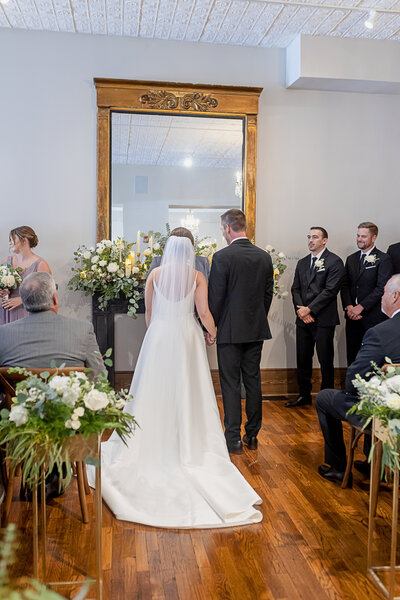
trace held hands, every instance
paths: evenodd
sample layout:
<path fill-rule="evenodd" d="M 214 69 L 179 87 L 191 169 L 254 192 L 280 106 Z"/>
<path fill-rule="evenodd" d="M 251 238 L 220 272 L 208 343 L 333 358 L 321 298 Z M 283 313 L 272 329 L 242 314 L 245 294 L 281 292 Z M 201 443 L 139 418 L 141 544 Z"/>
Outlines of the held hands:
<path fill-rule="evenodd" d="M 5 300 L 2 301 L 2 305 L 3 309 L 10 310 L 12 310 L 17 307 L 22 305 L 22 301 L 19 296 L 15 298 L 9 298 Z"/>
<path fill-rule="evenodd" d="M 205 334 L 205 339 L 207 346 L 211 346 L 215 343 L 216 339 L 217 338 L 213 338 L 207 331 Z"/>
<path fill-rule="evenodd" d="M 358 320 L 362 319 L 362 317 L 361 313 L 363 310 L 363 306 L 359 304 L 355 306 L 349 304 L 346 308 L 347 315 L 349 319 L 354 320 Z"/>

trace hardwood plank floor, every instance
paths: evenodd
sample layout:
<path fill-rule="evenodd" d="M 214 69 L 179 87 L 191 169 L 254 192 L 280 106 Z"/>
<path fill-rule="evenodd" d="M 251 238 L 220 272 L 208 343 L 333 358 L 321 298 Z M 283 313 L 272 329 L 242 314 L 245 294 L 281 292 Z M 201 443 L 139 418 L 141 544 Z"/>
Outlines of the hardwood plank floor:
<path fill-rule="evenodd" d="M 260 433 L 258 450 L 231 457 L 233 461 L 262 498 L 263 521 L 256 525 L 223 529 L 185 530 L 158 529 L 116 520 L 104 505 L 103 531 L 104 547 L 104 599 L 109 600 L 272 600 L 376 600 L 381 597 L 366 575 L 366 558 L 368 515 L 368 488 L 362 476 L 355 471 L 353 489 L 343 490 L 320 477 L 315 469 L 323 462 L 323 443 L 314 407 L 286 409 L 283 402 L 263 402 L 263 427 Z M 76 488 L 74 483 L 63 496 L 48 503 L 48 520 L 49 580 L 73 580 L 81 578 L 87 571 L 94 573 L 94 531 L 90 525 L 82 525 Z M 13 576 L 32 573 L 31 520 L 30 504 L 15 499 L 10 518 L 18 524 L 21 530 L 17 551 L 18 561 L 13 570 Z M 380 495 L 377 524 L 379 555 L 383 564 L 389 564 L 384 552 L 388 547 L 391 504 L 391 493 L 387 487 Z M 88 497 L 89 511 L 93 516 L 93 498 Z M 67 598 L 72 589 L 60 589 Z"/>

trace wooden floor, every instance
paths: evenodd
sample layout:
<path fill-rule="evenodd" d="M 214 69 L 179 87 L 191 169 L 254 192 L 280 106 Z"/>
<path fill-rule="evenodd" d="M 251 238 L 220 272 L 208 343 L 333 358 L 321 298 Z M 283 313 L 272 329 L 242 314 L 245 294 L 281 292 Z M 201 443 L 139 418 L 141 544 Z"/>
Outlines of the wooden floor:
<path fill-rule="evenodd" d="M 216 599 L 249 600 L 302 600 L 377 599 L 381 597 L 366 576 L 366 556 L 368 513 L 368 488 L 361 475 L 356 472 L 353 490 L 342 490 L 336 485 L 322 479 L 316 472 L 317 466 L 323 462 L 322 440 L 314 407 L 287 409 L 281 401 L 263 402 L 263 427 L 259 437 L 259 449 L 233 457 L 233 461 L 262 498 L 263 522 L 251 526 L 212 530 L 163 530 L 116 520 L 105 506 L 103 524 L 104 554 L 104 599 L 109 600 L 209 600 Z M 48 532 L 50 563 L 49 580 L 67 580 L 81 577 L 88 570 L 94 571 L 94 531 L 81 523 L 77 494 L 74 483 L 62 498 L 51 501 L 48 506 Z M 31 574 L 32 568 L 30 504 L 15 500 L 11 517 L 21 529 L 14 575 Z M 378 508 L 378 527 L 381 558 L 388 540 L 391 493 L 383 490 Z M 89 498 L 91 515 L 94 508 Z M 74 565 L 79 571 L 73 575 Z M 68 597 L 68 590 L 60 590 Z M 382 564 L 388 564 L 385 556 Z"/>

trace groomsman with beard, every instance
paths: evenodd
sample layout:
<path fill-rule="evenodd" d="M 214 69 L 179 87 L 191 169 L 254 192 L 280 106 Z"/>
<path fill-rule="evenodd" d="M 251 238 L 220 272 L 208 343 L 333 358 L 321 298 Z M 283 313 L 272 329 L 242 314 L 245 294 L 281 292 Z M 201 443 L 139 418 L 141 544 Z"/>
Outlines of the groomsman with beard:
<path fill-rule="evenodd" d="M 353 364 L 361 345 L 364 335 L 367 330 L 388 318 L 381 312 L 381 299 L 383 295 L 385 285 L 392 275 L 393 271 L 391 259 L 387 254 L 377 249 L 375 243 L 378 233 L 378 228 L 373 222 L 362 222 L 358 227 L 356 240 L 358 248 L 356 252 L 347 257 L 345 265 L 345 276 L 341 292 L 342 303 L 346 318 L 346 329 L 347 365 Z"/>
<path fill-rule="evenodd" d="M 393 266 L 393 270 L 394 274 L 399 274 L 400 272 L 400 242 L 392 244 L 388 247 L 387 253 L 391 258 Z"/>
<path fill-rule="evenodd" d="M 270 256 L 263 250 L 253 245 L 246 236 L 246 217 L 240 209 L 230 209 L 221 216 L 221 231 L 229 246 L 214 253 L 209 280 L 209 306 L 217 327 L 217 349 L 219 372 L 224 410 L 225 436 L 229 453 L 242 454 L 241 425 L 242 416 L 240 379 L 241 375 L 246 392 L 246 411 L 247 419 L 243 441 L 250 450 L 258 448 L 257 435 L 261 427 L 262 419 L 262 402 L 260 364 L 263 341 L 271 338 L 267 317 L 273 294 L 273 268 Z M 211 345 L 215 341 L 206 333 L 207 344 Z"/>
<path fill-rule="evenodd" d="M 335 328 L 339 321 L 337 306 L 337 295 L 340 289 L 344 272 L 342 260 L 326 248 L 328 234 L 325 228 L 316 226 L 310 228 L 308 236 L 308 247 L 311 253 L 299 260 L 295 272 L 293 284 L 291 289 L 294 306 L 297 315 L 296 324 L 296 338 L 297 372 L 299 391 L 299 396 L 296 400 L 287 402 L 284 406 L 291 407 L 303 406 L 312 403 L 311 394 L 312 361 L 315 347 L 320 364 L 322 377 L 321 389 L 334 387 L 334 348 L 333 344 Z"/>

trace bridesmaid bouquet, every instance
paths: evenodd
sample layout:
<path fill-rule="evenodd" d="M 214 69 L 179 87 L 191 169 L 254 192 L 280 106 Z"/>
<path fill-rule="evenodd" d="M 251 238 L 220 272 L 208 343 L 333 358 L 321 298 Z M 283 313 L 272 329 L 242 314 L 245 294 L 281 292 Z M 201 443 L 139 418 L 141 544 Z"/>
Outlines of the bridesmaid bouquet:
<path fill-rule="evenodd" d="M 51 375 L 45 371 L 38 376 L 23 368 L 13 367 L 8 371 L 22 374 L 27 378 L 17 383 L 15 396 L 10 410 L 4 409 L 0 411 L 0 446 L 7 445 L 7 457 L 13 467 L 21 463 L 23 482 L 29 484 L 40 479 L 42 466 L 46 463 L 46 468 L 51 471 L 56 465 L 62 478 L 62 466 L 64 459 L 67 467 L 67 485 L 71 477 L 71 471 L 67 455 L 63 456 L 66 442 L 78 434 L 82 434 L 82 439 L 101 434 L 107 429 L 114 429 L 123 441 L 131 435 L 136 425 L 136 421 L 132 415 L 122 410 L 132 396 L 125 389 L 117 393 L 111 388 L 105 371 L 94 382 L 83 372 L 71 372 L 67 375 Z M 85 462 L 96 465 L 96 460 L 88 457 Z M 111 354 L 110 349 L 105 356 Z"/>
<path fill-rule="evenodd" d="M 22 280 L 21 276 L 22 270 L 20 267 L 14 269 L 10 264 L 4 264 L 0 266 L 0 289 L 7 290 L 16 289 L 21 284 Z"/>

